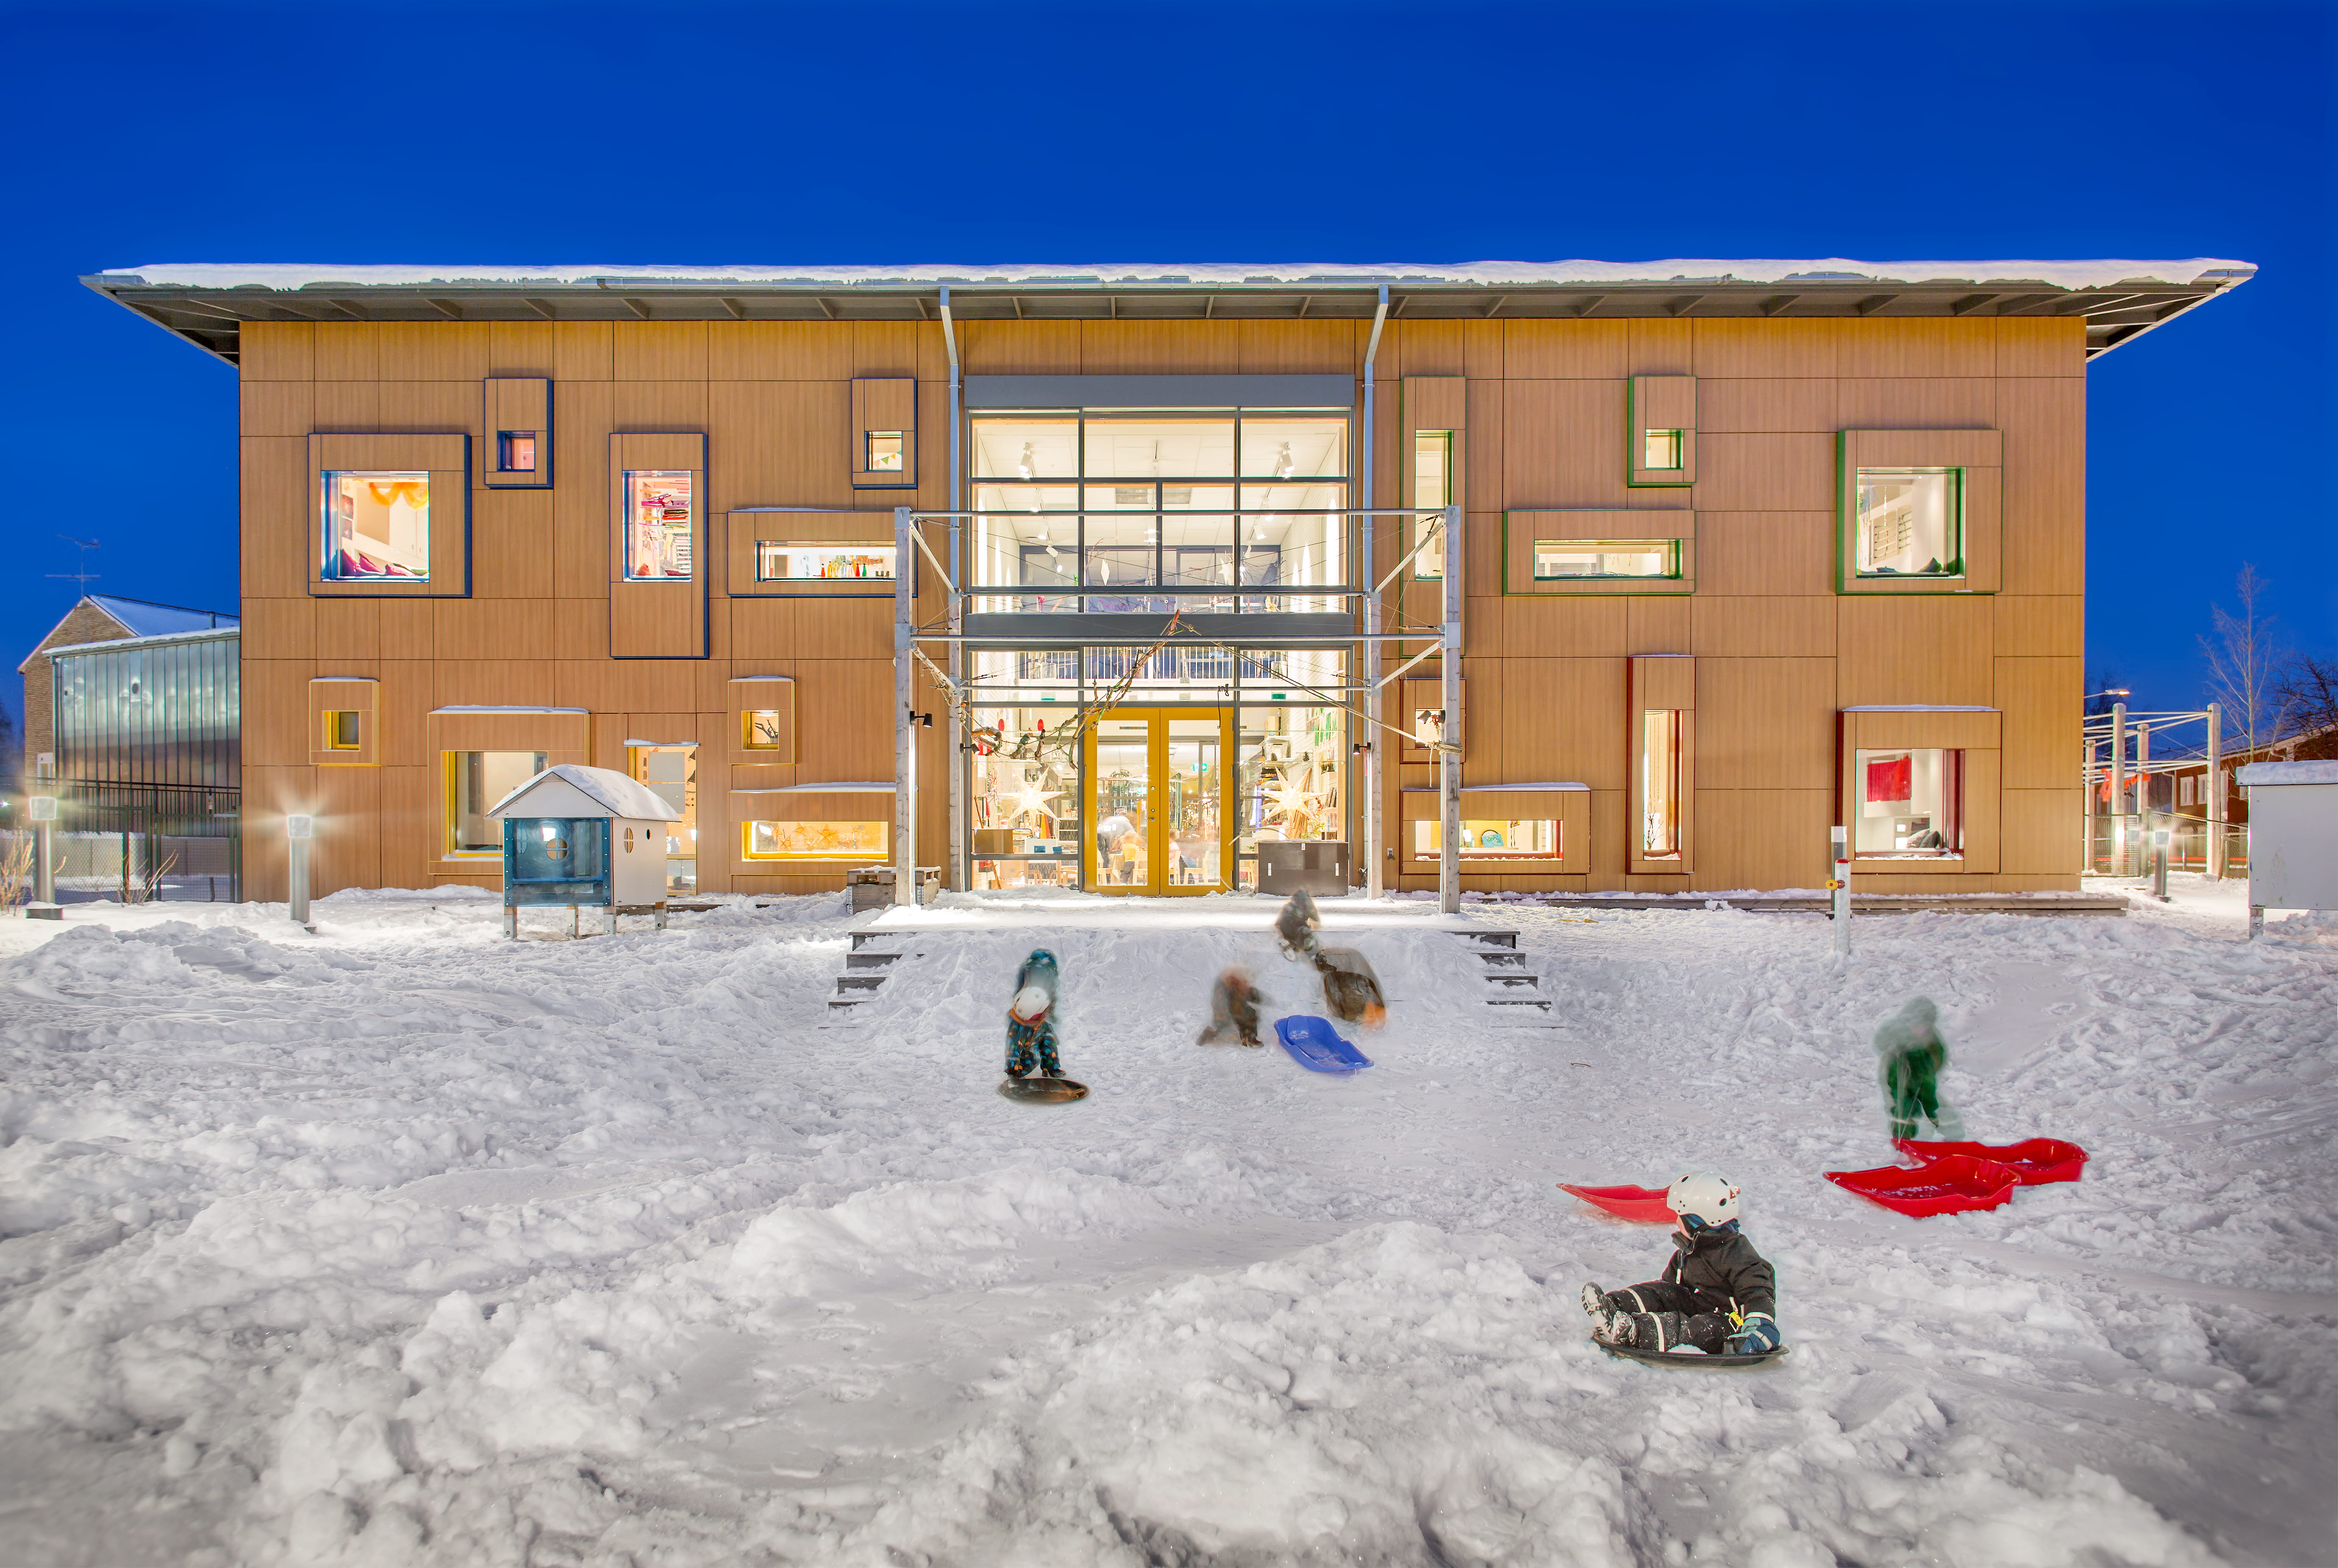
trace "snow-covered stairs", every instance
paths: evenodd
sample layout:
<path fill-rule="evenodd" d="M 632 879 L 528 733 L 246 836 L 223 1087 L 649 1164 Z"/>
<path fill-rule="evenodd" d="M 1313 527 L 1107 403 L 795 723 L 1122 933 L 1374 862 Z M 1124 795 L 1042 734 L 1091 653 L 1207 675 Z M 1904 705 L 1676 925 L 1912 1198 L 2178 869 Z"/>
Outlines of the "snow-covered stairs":
<path fill-rule="evenodd" d="M 1481 962 L 1490 992 L 1485 999 L 1490 1007 L 1530 1009 L 1546 1014 L 1550 1011 L 1551 1001 L 1538 994 L 1539 977 L 1527 970 L 1525 955 L 1518 950 L 1518 932 L 1468 929 L 1450 932 L 1469 944 L 1468 951 Z"/>
<path fill-rule="evenodd" d="M 850 932 L 850 951 L 847 953 L 845 972 L 837 978 L 837 993 L 828 1003 L 832 1011 L 852 1009 L 874 999 L 876 994 L 899 962 L 911 955 L 899 947 L 879 947 L 873 944 L 888 942 L 899 942 L 903 933 L 880 931 L 865 931 Z"/>

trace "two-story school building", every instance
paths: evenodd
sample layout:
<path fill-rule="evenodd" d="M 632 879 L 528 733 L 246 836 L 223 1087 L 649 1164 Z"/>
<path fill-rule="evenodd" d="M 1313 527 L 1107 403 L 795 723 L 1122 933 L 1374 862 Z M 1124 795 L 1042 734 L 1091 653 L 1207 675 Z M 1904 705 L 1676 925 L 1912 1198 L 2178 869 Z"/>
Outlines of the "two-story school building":
<path fill-rule="evenodd" d="M 810 892 L 896 853 L 897 739 L 907 725 L 916 861 L 968 890 L 1070 885 L 1131 894 L 1244 889 L 1298 842 L 1362 885 L 1434 887 L 1442 845 L 1435 745 L 1459 741 L 1462 880 L 1470 888 L 1674 891 L 1818 886 L 1843 823 L 1866 890 L 1929 892 L 2075 890 L 2080 863 L 2087 365 L 2248 278 L 2243 263 L 1581 262 L 1420 268 L 140 268 L 84 281 L 236 368 L 241 382 L 243 773 L 250 896 L 284 896 L 283 814 L 316 815 L 315 889 L 498 883 L 500 837 L 484 810 L 542 765 L 573 761 L 627 771 L 683 810 L 667 848 L 673 892 Z M 1449 556 L 1461 588 L 1459 711 L 1447 710 L 1439 641 Z"/>

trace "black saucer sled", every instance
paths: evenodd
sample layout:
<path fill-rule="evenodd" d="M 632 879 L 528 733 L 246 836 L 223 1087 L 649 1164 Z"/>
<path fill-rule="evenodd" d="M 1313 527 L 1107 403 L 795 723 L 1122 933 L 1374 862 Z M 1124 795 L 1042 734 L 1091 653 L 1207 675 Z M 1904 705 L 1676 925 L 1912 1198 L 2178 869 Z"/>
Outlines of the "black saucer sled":
<path fill-rule="evenodd" d="M 1036 1104 L 1065 1103 L 1085 1098 L 1088 1092 L 1088 1086 L 1070 1079 L 1035 1075 L 1020 1080 L 1007 1078 L 1000 1082 L 997 1090 L 1001 1096 L 1018 1102 Z"/>
<path fill-rule="evenodd" d="M 1610 1356 L 1667 1367 L 1700 1369 L 1747 1368 L 1782 1359 L 1792 1346 L 1783 1345 L 1760 1354 L 1702 1354 L 1660 1351 L 1613 1345 L 1595 1338 L 1593 1342 Z"/>

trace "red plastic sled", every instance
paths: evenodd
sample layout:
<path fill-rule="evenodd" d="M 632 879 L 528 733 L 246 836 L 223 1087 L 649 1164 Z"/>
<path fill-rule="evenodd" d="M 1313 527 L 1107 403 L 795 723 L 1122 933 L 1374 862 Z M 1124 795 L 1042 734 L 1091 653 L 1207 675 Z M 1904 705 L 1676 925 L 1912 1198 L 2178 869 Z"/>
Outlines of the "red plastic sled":
<path fill-rule="evenodd" d="M 1903 1154 L 1929 1165 L 1949 1156 L 1967 1156 L 2004 1165 L 2013 1169 L 2023 1185 L 2079 1180 L 2088 1156 L 2083 1149 L 2068 1141 L 2039 1138 L 2003 1146 L 1970 1142 L 1898 1140 L 1895 1145 Z"/>
<path fill-rule="evenodd" d="M 2003 1164 L 1962 1154 L 1949 1154 L 1918 1169 L 1890 1167 L 1862 1170 L 1823 1172 L 1826 1178 L 1883 1207 L 1914 1217 L 1990 1209 L 2008 1202 L 2021 1180 L 2018 1171 Z"/>
<path fill-rule="evenodd" d="M 1665 1224 L 1674 1224 L 1675 1218 L 1666 1200 L 1667 1188 L 1652 1188 L 1632 1186 L 1592 1187 L 1559 1183 L 1560 1188 L 1620 1218 L 1635 1222 Z"/>

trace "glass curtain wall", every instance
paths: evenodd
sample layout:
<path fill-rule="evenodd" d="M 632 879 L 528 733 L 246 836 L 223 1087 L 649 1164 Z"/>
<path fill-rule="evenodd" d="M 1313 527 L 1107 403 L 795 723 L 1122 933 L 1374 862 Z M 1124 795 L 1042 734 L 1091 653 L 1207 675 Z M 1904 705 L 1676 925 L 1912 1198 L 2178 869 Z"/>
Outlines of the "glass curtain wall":
<path fill-rule="evenodd" d="M 972 587 L 987 590 L 970 606 L 977 613 L 1037 613 L 1303 612 L 1338 611 L 1346 601 L 1324 590 L 1346 585 L 1347 489 L 1348 418 L 1345 412 L 1087 412 L 979 415 L 971 421 Z"/>

